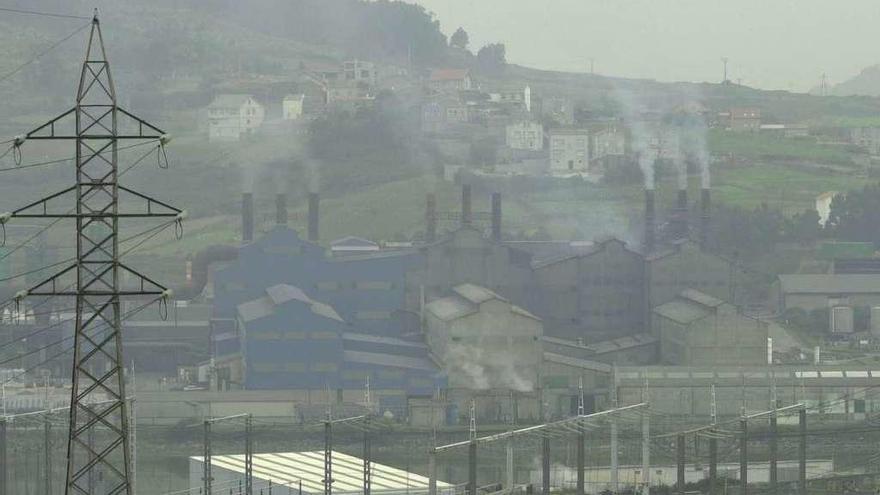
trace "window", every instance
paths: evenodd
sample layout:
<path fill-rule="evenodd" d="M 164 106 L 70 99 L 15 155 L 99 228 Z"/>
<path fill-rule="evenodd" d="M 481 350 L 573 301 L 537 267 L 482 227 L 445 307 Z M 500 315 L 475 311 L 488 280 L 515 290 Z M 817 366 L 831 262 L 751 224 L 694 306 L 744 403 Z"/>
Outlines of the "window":
<path fill-rule="evenodd" d="M 569 160 L 568 163 L 568 168 L 569 170 L 573 170 L 574 166 L 574 164 L 573 160 Z"/>

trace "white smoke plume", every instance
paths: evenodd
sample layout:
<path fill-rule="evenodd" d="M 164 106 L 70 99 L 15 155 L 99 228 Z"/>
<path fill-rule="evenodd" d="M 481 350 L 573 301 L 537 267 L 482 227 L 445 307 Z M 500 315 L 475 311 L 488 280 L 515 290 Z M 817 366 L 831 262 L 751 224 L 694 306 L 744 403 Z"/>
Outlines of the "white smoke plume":
<path fill-rule="evenodd" d="M 519 392 L 532 392 L 535 386 L 534 382 L 522 377 L 515 362 L 515 357 L 510 353 L 495 352 L 489 353 L 484 352 L 484 347 L 482 343 L 475 345 L 466 345 L 451 343 L 445 355 L 446 364 L 452 372 L 459 372 L 469 379 L 469 387 L 475 390 L 500 389 L 507 389 Z"/>

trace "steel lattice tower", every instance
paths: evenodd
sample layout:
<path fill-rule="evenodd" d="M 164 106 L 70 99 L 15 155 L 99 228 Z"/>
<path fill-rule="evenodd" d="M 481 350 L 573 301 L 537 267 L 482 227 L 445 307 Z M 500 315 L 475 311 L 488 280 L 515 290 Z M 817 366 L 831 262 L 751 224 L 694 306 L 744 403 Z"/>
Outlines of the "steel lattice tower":
<path fill-rule="evenodd" d="M 12 218 L 71 218 L 76 222 L 76 262 L 28 290 L 25 295 L 46 296 L 72 296 L 76 298 L 76 311 L 70 416 L 65 494 L 132 495 L 128 415 L 125 390 L 122 343 L 120 298 L 124 296 L 151 296 L 165 299 L 171 294 L 166 288 L 120 262 L 119 220 L 125 218 L 143 218 L 164 217 L 171 222 L 184 218 L 181 210 L 118 184 L 118 154 L 120 141 L 131 140 L 166 142 L 167 137 L 163 131 L 119 107 L 96 11 L 91 28 L 74 107 L 16 140 L 16 147 L 31 139 L 75 141 L 76 184 L 12 212 Z M 120 211 L 120 195 L 135 198 L 140 205 L 136 211 Z M 75 207 L 57 205 L 70 196 L 75 196 Z M 122 274 L 132 283 L 121 284 Z"/>

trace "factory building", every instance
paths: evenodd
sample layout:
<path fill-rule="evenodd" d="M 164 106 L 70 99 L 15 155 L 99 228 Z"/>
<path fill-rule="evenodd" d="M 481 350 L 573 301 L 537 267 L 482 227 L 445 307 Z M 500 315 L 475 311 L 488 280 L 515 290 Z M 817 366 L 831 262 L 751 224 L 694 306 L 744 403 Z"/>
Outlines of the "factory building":
<path fill-rule="evenodd" d="M 531 391 L 538 385 L 540 380 L 542 323 L 539 318 L 488 289 L 471 284 L 462 284 L 454 288 L 452 295 L 432 301 L 425 307 L 427 343 L 448 374 L 450 388 L 488 389 L 492 388 Z"/>
<path fill-rule="evenodd" d="M 776 293 L 778 298 L 778 306 L 781 313 L 789 309 L 799 308 L 807 311 L 840 306 L 856 307 L 861 306 L 871 307 L 880 306 L 880 274 L 791 274 L 779 276 Z"/>
<path fill-rule="evenodd" d="M 660 342 L 660 361 L 665 364 L 700 366 L 725 365 L 767 365 L 768 326 L 766 322 L 744 315 L 733 305 L 693 289 L 689 289 L 682 292 L 673 300 L 654 308 L 653 332 Z"/>
<path fill-rule="evenodd" d="M 587 338 L 602 340 L 643 331 L 644 291 L 642 284 L 644 277 L 644 260 L 642 255 L 628 248 L 624 242 L 614 238 L 598 241 L 590 252 L 537 262 L 533 267 L 537 298 L 535 311 L 545 322 L 546 333 L 552 336 L 574 340 Z"/>

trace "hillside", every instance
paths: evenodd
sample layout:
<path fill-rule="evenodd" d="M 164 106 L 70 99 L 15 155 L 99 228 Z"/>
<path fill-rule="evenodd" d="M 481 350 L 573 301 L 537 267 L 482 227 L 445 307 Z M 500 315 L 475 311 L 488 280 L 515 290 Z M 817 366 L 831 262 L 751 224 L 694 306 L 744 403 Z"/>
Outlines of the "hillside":
<path fill-rule="evenodd" d="M 876 97 L 880 95 L 880 65 L 874 65 L 864 69 L 856 76 L 838 84 L 833 86 L 832 91 L 832 95 L 843 96 L 851 96 L 855 95 Z"/>

